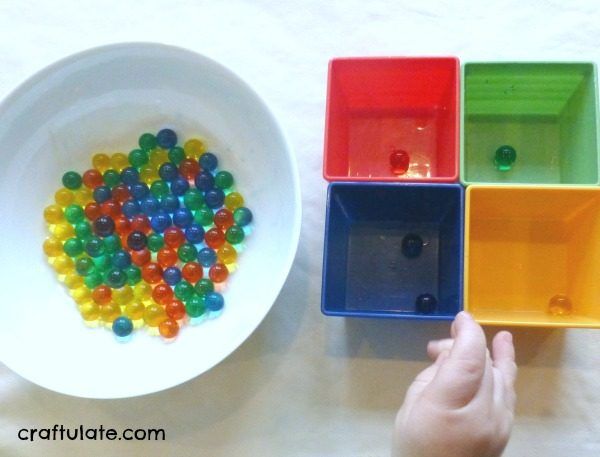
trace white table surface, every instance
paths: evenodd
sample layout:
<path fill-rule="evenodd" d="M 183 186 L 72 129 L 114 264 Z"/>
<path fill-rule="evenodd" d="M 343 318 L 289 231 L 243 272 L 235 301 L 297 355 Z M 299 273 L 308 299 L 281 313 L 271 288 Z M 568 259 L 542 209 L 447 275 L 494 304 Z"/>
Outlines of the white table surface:
<path fill-rule="evenodd" d="M 394 415 L 412 378 L 425 366 L 425 341 L 445 335 L 449 325 L 325 318 L 319 310 L 326 183 L 321 178 L 321 165 L 327 61 L 332 56 L 386 55 L 457 55 L 463 60 L 600 60 L 600 15 L 594 1 L 546 2 L 502 1 L 493 6 L 464 1 L 226 1 L 222 2 L 93 0 L 5 1 L 0 2 L 0 96 L 4 96 L 29 75 L 63 56 L 97 45 L 123 41 L 156 41 L 183 46 L 217 59 L 240 75 L 267 99 L 288 132 L 297 154 L 303 190 L 303 229 L 297 258 L 288 280 L 271 312 L 250 339 L 229 358 L 205 375 L 166 392 L 129 400 L 99 401 L 67 397 L 39 388 L 0 365 L 0 456 L 178 456 L 243 457 L 296 456 L 383 457 L 389 454 L 389 440 Z M 600 330 L 517 330 L 515 334 L 520 370 L 516 427 L 505 456 L 600 456 Z M 16 436 L 20 427 L 50 427 L 55 423 L 67 426 L 165 427 L 167 438 L 165 442 L 20 442 Z M 1 299 L 11 299 L 4 290 Z"/>

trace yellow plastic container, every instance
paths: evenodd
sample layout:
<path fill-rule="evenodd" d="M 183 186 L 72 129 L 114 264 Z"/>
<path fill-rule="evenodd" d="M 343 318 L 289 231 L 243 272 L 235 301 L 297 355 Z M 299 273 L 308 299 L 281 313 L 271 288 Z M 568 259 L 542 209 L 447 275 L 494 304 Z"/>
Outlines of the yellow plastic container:
<path fill-rule="evenodd" d="M 510 186 L 474 185 L 467 188 L 465 222 L 465 274 L 464 309 L 470 312 L 482 324 L 550 327 L 587 327 L 600 328 L 600 187 Z"/>

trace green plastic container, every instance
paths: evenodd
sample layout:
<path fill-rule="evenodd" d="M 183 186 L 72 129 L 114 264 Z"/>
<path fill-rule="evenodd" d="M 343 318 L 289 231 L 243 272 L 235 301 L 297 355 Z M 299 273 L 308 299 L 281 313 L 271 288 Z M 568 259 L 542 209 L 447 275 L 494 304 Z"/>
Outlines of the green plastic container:
<path fill-rule="evenodd" d="M 574 185 L 598 185 L 599 163 L 597 128 L 598 113 L 597 104 L 597 73 L 594 63 L 468 63 L 463 66 L 463 110 L 461 164 L 461 180 L 464 184 L 481 183 L 557 184 Z M 516 160 L 507 166 L 495 160 L 497 151 L 504 146 L 509 146 L 516 151 Z"/>

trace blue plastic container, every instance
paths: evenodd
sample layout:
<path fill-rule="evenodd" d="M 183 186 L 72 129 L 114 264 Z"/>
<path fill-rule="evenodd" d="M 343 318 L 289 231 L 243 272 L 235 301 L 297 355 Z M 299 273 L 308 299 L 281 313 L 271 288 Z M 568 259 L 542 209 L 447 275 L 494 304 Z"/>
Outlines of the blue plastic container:
<path fill-rule="evenodd" d="M 464 192 L 460 185 L 446 184 L 331 183 L 328 188 L 323 267 L 322 311 L 325 315 L 422 319 L 452 319 L 462 306 L 462 281 Z M 433 294 L 438 304 L 432 312 L 418 312 L 417 299 L 424 294 Z M 422 240 L 422 247 L 415 241 Z"/>

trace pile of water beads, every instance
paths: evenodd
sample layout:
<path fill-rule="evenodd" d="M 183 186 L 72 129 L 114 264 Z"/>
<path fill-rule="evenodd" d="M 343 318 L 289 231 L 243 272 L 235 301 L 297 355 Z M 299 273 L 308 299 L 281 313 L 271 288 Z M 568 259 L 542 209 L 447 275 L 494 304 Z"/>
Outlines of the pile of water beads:
<path fill-rule="evenodd" d="M 189 139 L 182 147 L 177 145 L 177 134 L 171 129 L 162 129 L 155 135 L 146 132 L 139 137 L 139 147 L 126 154 L 117 152 L 111 155 L 97 153 L 92 158 L 92 167 L 81 175 L 74 171 L 67 171 L 62 178 L 63 187 L 54 194 L 55 203 L 45 208 L 44 217 L 51 234 L 44 242 L 43 249 L 58 277 L 68 288 L 84 320 L 89 324 L 109 326 L 118 338 L 127 339 L 134 329 L 145 325 L 166 339 L 174 339 L 185 322 L 196 323 L 219 314 L 225 305 L 221 292 L 230 273 L 236 269 L 238 255 L 253 217 L 241 194 L 234 189 L 234 179 L 231 173 L 217 169 L 218 159 L 200 139 Z"/>

